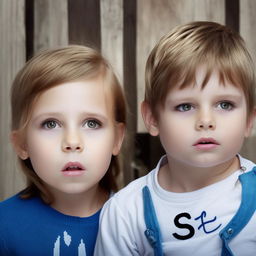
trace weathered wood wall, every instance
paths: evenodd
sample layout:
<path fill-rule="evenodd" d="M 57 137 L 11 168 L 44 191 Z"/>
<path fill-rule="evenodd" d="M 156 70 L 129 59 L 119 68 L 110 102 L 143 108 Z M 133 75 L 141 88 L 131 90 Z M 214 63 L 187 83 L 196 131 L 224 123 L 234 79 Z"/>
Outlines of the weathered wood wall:
<path fill-rule="evenodd" d="M 0 116 L 2 121 L 0 127 L 0 162 L 1 166 L 0 173 L 0 201 L 18 191 L 25 185 L 16 165 L 15 157 L 9 141 L 10 112 L 9 97 L 9 90 L 14 76 L 19 69 L 31 55 L 44 48 L 66 45 L 70 43 L 91 45 L 101 50 L 104 56 L 108 58 L 116 70 L 119 77 L 123 84 L 129 107 L 128 118 L 129 118 L 127 139 L 123 152 L 125 156 L 123 177 L 126 183 L 139 176 L 147 169 L 153 166 L 162 152 L 158 140 L 147 135 L 140 114 L 140 105 L 144 92 L 144 69 L 147 56 L 158 39 L 169 30 L 179 24 L 194 20 L 209 20 L 228 24 L 241 33 L 246 41 L 256 62 L 256 38 L 254 37 L 256 1 L 252 0 L 132 0 L 0 0 L 0 7 L 0 82 Z M 242 151 L 244 155 L 255 161 L 256 157 L 254 151 L 256 134 L 246 142 Z"/>
<path fill-rule="evenodd" d="M 0 131 L 0 176 L 0 200 L 8 196 L 22 187 L 23 181 L 16 167 L 16 159 L 9 141 L 10 117 L 9 93 L 12 80 L 18 71 L 23 65 L 25 61 L 25 49 L 24 6 L 24 0 L 2 0 L 0 3 L 0 47 L 1 45 L 0 54 L 0 116 L 1 120 Z"/>

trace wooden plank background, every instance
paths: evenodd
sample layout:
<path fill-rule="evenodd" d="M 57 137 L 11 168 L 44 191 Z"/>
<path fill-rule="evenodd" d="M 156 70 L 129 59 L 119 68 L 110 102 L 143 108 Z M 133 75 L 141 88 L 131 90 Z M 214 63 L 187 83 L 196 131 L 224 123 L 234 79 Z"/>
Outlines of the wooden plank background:
<path fill-rule="evenodd" d="M 0 130 L 0 185 L 0 199 L 5 198 L 22 187 L 23 181 L 16 165 L 16 159 L 9 141 L 10 117 L 10 113 L 9 94 L 11 83 L 18 70 L 22 67 L 26 59 L 25 50 L 24 6 L 24 0 L 0 0 L 0 44 L 1 48 L 0 53 L 0 114 L 1 121 Z"/>
<path fill-rule="evenodd" d="M 178 24 L 194 20 L 207 20 L 216 21 L 230 26 L 239 31 L 246 41 L 254 59 L 256 62 L 256 41 L 255 32 L 256 20 L 255 16 L 256 10 L 256 1 L 252 0 L 119 0 L 0 0 L 0 46 L 0 116 L 2 121 L 0 127 L 0 201 L 18 191 L 24 186 L 23 178 L 16 164 L 16 159 L 9 141 L 10 114 L 9 93 L 11 83 L 16 73 L 29 57 L 39 50 L 50 47 L 61 46 L 69 44 L 84 44 L 92 46 L 102 51 L 103 55 L 109 59 L 116 71 L 124 87 L 129 109 L 128 114 L 128 133 L 123 152 L 124 157 L 123 164 L 124 169 L 123 178 L 125 184 L 142 175 L 155 164 L 162 152 L 161 147 L 157 138 L 152 138 L 147 134 L 140 115 L 140 103 L 143 98 L 144 90 L 144 71 L 146 58 L 157 40 L 164 34 Z M 243 155 L 255 161 L 254 149 L 256 141 L 256 128 L 254 134 L 246 143 L 242 150 Z"/>

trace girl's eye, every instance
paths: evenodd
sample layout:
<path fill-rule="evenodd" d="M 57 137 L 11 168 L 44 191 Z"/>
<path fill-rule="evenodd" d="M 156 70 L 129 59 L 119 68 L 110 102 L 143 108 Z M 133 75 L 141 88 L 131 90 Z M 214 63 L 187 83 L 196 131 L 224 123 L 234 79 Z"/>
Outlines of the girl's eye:
<path fill-rule="evenodd" d="M 100 127 L 100 123 L 98 121 L 94 120 L 88 120 L 85 122 L 85 126 L 88 128 L 92 129 L 96 129 Z"/>
<path fill-rule="evenodd" d="M 234 106 L 232 103 L 228 102 L 220 102 L 219 104 L 219 108 L 221 108 L 223 110 L 231 110 L 235 107 Z"/>
<path fill-rule="evenodd" d="M 45 121 L 42 125 L 44 128 L 48 130 L 57 128 L 59 126 L 57 122 L 53 120 L 47 120 L 49 121 Z"/>
<path fill-rule="evenodd" d="M 193 107 L 191 104 L 185 103 L 183 104 L 178 105 L 175 109 L 178 111 L 183 112 L 189 111 L 194 108 Z"/>

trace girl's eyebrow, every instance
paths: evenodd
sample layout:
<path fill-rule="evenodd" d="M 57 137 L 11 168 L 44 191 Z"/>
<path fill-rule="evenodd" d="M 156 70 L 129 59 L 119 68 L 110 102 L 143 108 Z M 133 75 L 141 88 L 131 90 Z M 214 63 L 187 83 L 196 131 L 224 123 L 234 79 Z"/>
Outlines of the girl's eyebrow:
<path fill-rule="evenodd" d="M 32 115 L 32 116 L 31 120 L 35 121 L 46 118 L 51 117 L 62 117 L 62 114 L 58 112 L 47 112 L 39 114 L 38 114 L 35 116 Z"/>
<path fill-rule="evenodd" d="M 34 118 L 32 115 L 31 121 L 36 122 L 38 120 L 44 119 L 47 118 L 64 118 L 64 114 L 61 112 L 46 112 L 35 116 Z M 89 118 L 94 118 L 99 119 L 103 121 L 107 121 L 108 119 L 108 117 L 103 114 L 94 112 L 81 112 L 79 115 L 80 118 L 86 117 Z"/>

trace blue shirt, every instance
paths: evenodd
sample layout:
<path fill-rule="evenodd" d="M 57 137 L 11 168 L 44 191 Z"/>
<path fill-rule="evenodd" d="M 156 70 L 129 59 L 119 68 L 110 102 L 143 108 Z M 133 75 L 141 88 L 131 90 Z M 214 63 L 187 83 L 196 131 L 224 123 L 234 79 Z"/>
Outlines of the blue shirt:
<path fill-rule="evenodd" d="M 98 228 L 100 211 L 89 217 L 85 217 L 83 218 L 65 215 L 55 210 L 43 202 L 40 198 L 36 197 L 29 199 L 22 199 L 17 195 L 16 195 L 0 203 L 0 255 L 11 256 L 74 256 L 88 256 L 93 254 Z"/>

